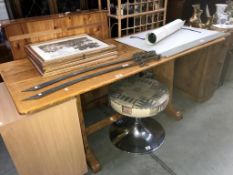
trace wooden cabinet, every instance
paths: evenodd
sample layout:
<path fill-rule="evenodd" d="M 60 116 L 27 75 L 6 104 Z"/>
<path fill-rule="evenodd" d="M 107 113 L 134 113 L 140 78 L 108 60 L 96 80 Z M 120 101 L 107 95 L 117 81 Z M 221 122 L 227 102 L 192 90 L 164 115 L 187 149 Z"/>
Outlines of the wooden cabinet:
<path fill-rule="evenodd" d="M 211 98 L 219 84 L 220 79 L 222 72 L 223 67 L 227 52 L 228 46 L 228 41 L 223 42 L 215 44 L 210 46 L 205 49 L 202 49 L 191 54 L 182 57 L 176 61 L 175 65 L 175 69 L 174 86 L 182 91 L 186 94 L 191 97 L 196 101 L 203 102 Z"/>
<path fill-rule="evenodd" d="M 120 37 L 127 35 L 152 29 L 159 27 L 165 24 L 166 22 L 166 18 L 167 4 L 168 0 L 128 0 L 122 1 L 124 0 L 107 0 L 108 13 L 109 19 L 109 25 L 111 30 L 117 23 L 117 36 Z M 110 33 L 115 33 L 111 31 L 110 31 Z"/>
<path fill-rule="evenodd" d="M 227 55 L 225 60 L 222 73 L 221 78 L 220 85 L 224 84 L 224 81 L 233 81 L 233 31 L 229 31 L 230 36 L 228 38 L 229 46 L 227 51 Z"/>
<path fill-rule="evenodd" d="M 65 174 L 70 175 L 81 175 L 87 173 L 87 168 L 82 136 L 80 127 L 79 118 L 77 110 L 76 99 L 72 99 L 39 112 L 33 114 L 23 115 L 19 115 L 16 110 L 11 98 L 3 82 L 0 86 L 0 132 L 8 151 L 19 174 L 20 175 L 61 175 Z"/>

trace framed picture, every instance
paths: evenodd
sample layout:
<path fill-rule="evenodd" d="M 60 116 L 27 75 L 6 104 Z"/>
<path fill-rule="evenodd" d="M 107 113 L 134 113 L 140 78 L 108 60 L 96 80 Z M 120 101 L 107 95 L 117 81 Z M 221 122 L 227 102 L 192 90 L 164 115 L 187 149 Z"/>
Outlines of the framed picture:
<path fill-rule="evenodd" d="M 27 49 L 29 49 L 32 54 L 33 52 L 35 56 L 43 62 L 47 62 L 73 58 L 76 57 L 76 58 L 83 55 L 88 55 L 88 53 L 99 52 L 102 50 L 108 49 L 111 46 L 99 40 L 88 35 L 79 35 L 77 36 L 68 37 L 64 38 L 45 42 L 33 44 L 28 46 Z"/>
<path fill-rule="evenodd" d="M 75 36 L 58 39 L 29 45 L 26 46 L 25 50 L 28 56 L 28 58 L 34 66 L 42 76 L 47 76 L 54 75 L 67 72 L 89 67 L 98 64 L 108 61 L 110 61 L 117 58 L 118 52 L 116 46 L 112 44 L 108 44 L 90 36 L 85 34 Z"/>

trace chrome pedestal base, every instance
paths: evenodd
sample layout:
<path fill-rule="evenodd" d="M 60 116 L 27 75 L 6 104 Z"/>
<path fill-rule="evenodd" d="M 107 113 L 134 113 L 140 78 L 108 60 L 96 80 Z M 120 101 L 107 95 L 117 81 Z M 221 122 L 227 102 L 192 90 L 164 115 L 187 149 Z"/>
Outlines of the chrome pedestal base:
<path fill-rule="evenodd" d="M 131 153 L 148 153 L 152 152 L 156 150 L 161 146 L 164 141 L 165 136 L 165 132 L 162 126 L 157 122 L 151 118 L 145 118 L 141 119 L 137 118 L 124 117 L 111 125 L 110 130 L 110 138 L 113 144 L 118 148 L 124 151 Z"/>

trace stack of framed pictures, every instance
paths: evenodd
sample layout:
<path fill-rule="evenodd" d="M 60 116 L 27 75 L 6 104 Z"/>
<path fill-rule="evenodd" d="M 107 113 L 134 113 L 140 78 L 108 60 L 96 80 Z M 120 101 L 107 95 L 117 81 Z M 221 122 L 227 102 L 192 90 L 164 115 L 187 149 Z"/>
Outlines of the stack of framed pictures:
<path fill-rule="evenodd" d="M 39 43 L 33 44 L 26 46 L 26 51 L 28 54 L 30 60 L 42 76 L 54 75 L 71 71 L 91 66 L 116 59 L 118 55 L 117 51 L 116 46 L 107 44 L 88 35 L 79 35 L 75 36 Z"/>

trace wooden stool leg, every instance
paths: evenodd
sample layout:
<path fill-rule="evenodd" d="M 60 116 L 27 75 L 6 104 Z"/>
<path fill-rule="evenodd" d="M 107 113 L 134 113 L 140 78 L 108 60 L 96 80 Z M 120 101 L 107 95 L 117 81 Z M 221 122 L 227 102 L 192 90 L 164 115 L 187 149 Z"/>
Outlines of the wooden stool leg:
<path fill-rule="evenodd" d="M 85 125 L 84 120 L 82 109 L 80 96 L 78 96 L 77 99 L 77 104 L 78 114 L 80 122 L 81 130 L 83 138 L 83 142 L 85 150 L 87 161 L 87 162 L 89 166 L 92 170 L 95 173 L 101 170 L 101 166 L 99 162 L 91 149 L 90 149 L 87 138 L 86 129 Z"/>
<path fill-rule="evenodd" d="M 156 78 L 156 79 L 164 83 L 168 86 L 169 92 L 169 102 L 167 107 L 165 111 L 170 115 L 174 117 L 175 117 L 176 120 L 178 120 L 182 119 L 182 113 L 175 108 L 172 101 L 173 92 L 173 88 L 174 72 L 174 61 L 170 61 L 168 62 L 154 68 L 153 69 L 154 74 L 155 72 Z"/>

